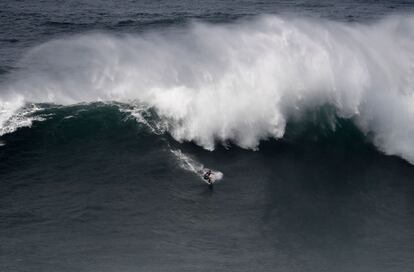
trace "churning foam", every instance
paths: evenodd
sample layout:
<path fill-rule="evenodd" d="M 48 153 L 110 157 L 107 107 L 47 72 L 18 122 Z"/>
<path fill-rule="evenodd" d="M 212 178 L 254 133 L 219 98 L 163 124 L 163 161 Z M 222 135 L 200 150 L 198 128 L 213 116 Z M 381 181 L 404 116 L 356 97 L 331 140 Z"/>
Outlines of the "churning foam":
<path fill-rule="evenodd" d="M 121 102 L 138 101 L 149 105 L 168 122 L 168 130 L 178 141 L 191 140 L 208 149 L 213 149 L 216 141 L 231 141 L 242 147 L 256 149 L 261 139 L 283 137 L 287 116 L 329 103 L 335 107 L 338 115 L 345 118 L 352 118 L 361 130 L 373 136 L 373 141 L 384 153 L 399 155 L 414 164 L 414 16 L 405 15 L 389 17 L 379 22 L 368 24 L 344 23 L 316 19 L 275 16 L 267 16 L 225 25 L 214 25 L 195 23 L 183 30 L 171 30 L 167 33 L 116 36 L 104 34 L 88 34 L 53 40 L 36 47 L 29 51 L 19 64 L 22 69 L 9 75 L 10 80 L 1 86 L 0 107 L 11 104 L 19 97 L 20 102 L 46 102 L 62 104 L 98 101 L 117 101 Z M 0 124 L 9 117 L 7 113 L 0 118 Z"/>
<path fill-rule="evenodd" d="M 47 119 L 43 116 L 34 116 L 34 112 L 35 113 L 42 109 L 37 106 L 38 105 L 30 104 L 19 108 L 15 106 L 20 104 L 7 104 L 1 105 L 0 112 L 0 136 L 6 134 L 11 133 L 22 127 L 31 127 L 33 121 L 43 121 Z M 5 144 L 0 141 L 0 146 Z"/>

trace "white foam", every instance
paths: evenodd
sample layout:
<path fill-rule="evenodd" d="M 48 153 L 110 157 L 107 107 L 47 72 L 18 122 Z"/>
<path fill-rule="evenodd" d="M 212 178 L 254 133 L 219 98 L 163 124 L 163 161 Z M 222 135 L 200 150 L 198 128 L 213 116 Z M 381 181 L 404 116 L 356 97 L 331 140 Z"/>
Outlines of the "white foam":
<path fill-rule="evenodd" d="M 19 64 L 22 69 L 10 75 L 11 80 L 1 87 L 0 104 L 4 105 L 19 96 L 23 102 L 45 102 L 63 104 L 99 101 L 138 102 L 148 104 L 168 123 L 165 127 L 177 141 L 191 140 L 208 149 L 213 149 L 217 141 L 225 142 L 231 141 L 244 148 L 257 148 L 259 141 L 270 137 L 278 138 L 283 136 L 287 118 L 290 114 L 327 104 L 333 105 L 340 116 L 353 119 L 363 131 L 372 135 L 374 143 L 385 153 L 399 155 L 414 164 L 414 17 L 410 15 L 391 16 L 378 22 L 368 24 L 342 23 L 316 19 L 274 16 L 267 16 L 248 21 L 242 21 L 229 25 L 193 24 L 184 30 L 165 33 L 118 37 L 105 34 L 89 34 L 69 37 L 51 41 L 32 49 Z M 4 123 L 4 115 L 0 122 Z"/>
<path fill-rule="evenodd" d="M 139 123 L 140 123 L 144 125 L 148 128 L 149 128 L 152 133 L 159 135 L 164 134 L 168 129 L 168 123 L 164 120 L 160 120 L 157 118 L 151 118 L 148 121 L 146 117 L 145 119 L 145 115 L 148 115 L 150 111 L 150 107 L 147 105 L 141 103 L 133 102 L 132 102 L 128 105 L 118 105 L 121 112 L 123 112 L 127 113 Z"/>
<path fill-rule="evenodd" d="M 3 111 L 0 111 L 0 118 L 3 118 L 3 121 L 0 122 L 0 136 L 10 133 L 14 132 L 18 129 L 22 127 L 31 127 L 34 120 L 35 121 L 42 121 L 46 120 L 44 116 L 34 116 L 33 114 L 42 109 L 34 104 L 31 104 L 21 108 L 6 108 L 8 107 L 3 108 Z"/>

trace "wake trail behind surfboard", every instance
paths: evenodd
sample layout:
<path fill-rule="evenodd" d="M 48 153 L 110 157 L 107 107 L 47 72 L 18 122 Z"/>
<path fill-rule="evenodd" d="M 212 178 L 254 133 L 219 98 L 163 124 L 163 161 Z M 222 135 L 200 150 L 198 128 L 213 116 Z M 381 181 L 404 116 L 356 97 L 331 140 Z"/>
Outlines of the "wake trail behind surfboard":
<path fill-rule="evenodd" d="M 207 171 L 209 169 L 212 171 L 212 181 L 213 183 L 218 181 L 222 179 L 223 177 L 223 173 L 219 171 L 213 169 L 203 167 L 205 166 L 199 162 L 198 162 L 182 152 L 181 150 L 175 150 L 171 149 L 170 151 L 174 154 L 178 161 L 181 168 L 188 171 L 192 172 L 198 175 L 204 182 L 208 183 L 203 177 L 203 176 Z"/>

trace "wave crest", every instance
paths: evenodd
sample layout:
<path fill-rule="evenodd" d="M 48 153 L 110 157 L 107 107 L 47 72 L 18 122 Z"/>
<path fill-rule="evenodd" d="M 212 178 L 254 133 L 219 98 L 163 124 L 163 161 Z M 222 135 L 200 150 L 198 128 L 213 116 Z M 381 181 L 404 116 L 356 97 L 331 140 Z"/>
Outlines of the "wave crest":
<path fill-rule="evenodd" d="M 118 36 L 106 34 L 86 34 L 54 40 L 33 48 L 20 62 L 20 70 L 9 75 L 9 80 L 1 87 L 0 104 L 3 108 L 19 97 L 19 103 L 26 102 L 66 104 L 99 101 L 138 102 L 148 104 L 168 124 L 164 126 L 177 141 L 191 140 L 208 149 L 213 149 L 217 141 L 225 143 L 230 140 L 242 147 L 256 149 L 261 139 L 283 137 L 287 119 L 292 115 L 300 115 L 311 109 L 327 104 L 335 108 L 335 114 L 344 118 L 352 118 L 362 131 L 373 135 L 373 141 L 384 153 L 399 155 L 414 164 L 414 16 L 392 16 L 373 24 L 342 23 L 324 20 L 277 16 L 267 16 L 225 25 L 214 25 L 195 23 L 184 29 L 170 30 L 166 33 L 148 33 L 137 36 L 130 35 Z M 10 117 L 11 109 L 0 117 L 1 125 Z"/>

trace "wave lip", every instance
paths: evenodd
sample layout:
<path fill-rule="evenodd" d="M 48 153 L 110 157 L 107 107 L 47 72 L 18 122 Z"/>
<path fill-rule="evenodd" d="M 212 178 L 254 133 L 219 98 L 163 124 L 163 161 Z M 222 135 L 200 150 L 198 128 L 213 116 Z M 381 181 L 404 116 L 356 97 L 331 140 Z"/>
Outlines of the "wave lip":
<path fill-rule="evenodd" d="M 17 110 L 11 110 L 5 107 L 0 112 L 0 117 L 3 112 L 6 119 L 1 123 L 0 130 L 0 136 L 14 132 L 20 128 L 25 127 L 30 127 L 34 121 L 43 121 L 47 119 L 42 116 L 37 116 L 33 114 L 41 110 L 41 108 L 34 104 L 30 104 Z M 3 144 L 0 141 L 0 145 L 5 145 Z"/>
<path fill-rule="evenodd" d="M 329 104 L 334 107 L 336 116 L 352 119 L 363 132 L 372 136 L 372 140 L 377 147 L 387 154 L 399 155 L 414 164 L 414 17 L 410 15 L 396 15 L 371 24 L 342 23 L 324 20 L 286 16 L 264 16 L 251 20 L 241 20 L 233 24 L 214 25 L 197 23 L 180 30 L 169 29 L 166 33 L 149 33 L 138 35 L 115 36 L 107 34 L 86 34 L 51 41 L 34 48 L 22 59 L 19 65 L 22 69 L 12 72 L 7 83 L 2 85 L 0 124 L 3 128 L 16 109 L 26 103 L 44 103 L 69 104 L 98 101 L 139 102 L 147 105 L 156 111 L 173 137 L 179 141 L 193 141 L 211 151 L 217 142 L 233 142 L 244 148 L 256 149 L 262 139 L 283 137 L 287 120 L 290 116 L 303 115 L 306 110 Z"/>

